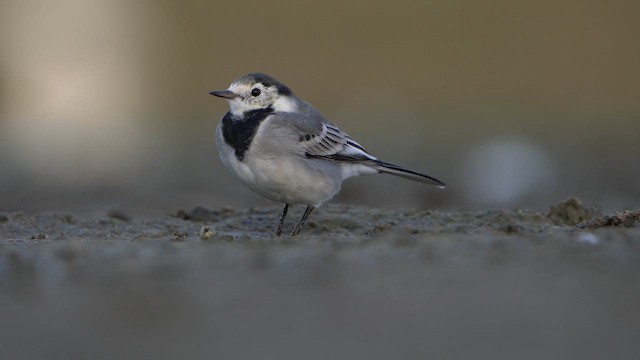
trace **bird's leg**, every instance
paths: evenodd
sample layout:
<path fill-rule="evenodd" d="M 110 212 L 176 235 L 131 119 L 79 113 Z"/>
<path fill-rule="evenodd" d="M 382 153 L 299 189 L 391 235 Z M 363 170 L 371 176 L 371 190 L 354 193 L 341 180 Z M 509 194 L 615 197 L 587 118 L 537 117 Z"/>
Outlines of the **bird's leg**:
<path fill-rule="evenodd" d="M 284 223 L 285 217 L 286 217 L 289 205 L 288 203 L 285 203 L 285 205 L 280 218 L 278 226 L 275 233 L 276 236 L 280 236 L 282 232 L 282 228 Z"/>
<path fill-rule="evenodd" d="M 292 232 L 290 236 L 295 236 L 299 234 L 302 228 L 310 214 L 315 208 L 316 207 L 308 205 L 301 219 L 295 227 Z"/>

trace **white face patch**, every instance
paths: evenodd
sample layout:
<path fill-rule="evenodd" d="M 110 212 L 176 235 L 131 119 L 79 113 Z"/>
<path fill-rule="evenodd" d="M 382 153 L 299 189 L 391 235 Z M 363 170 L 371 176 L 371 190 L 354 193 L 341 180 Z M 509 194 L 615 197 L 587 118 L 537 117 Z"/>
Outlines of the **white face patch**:
<path fill-rule="evenodd" d="M 230 112 L 234 115 L 241 115 L 249 111 L 257 109 L 258 108 L 252 107 L 252 104 L 245 101 L 241 98 L 235 98 L 230 100 L 229 99 Z"/>
<path fill-rule="evenodd" d="M 228 90 L 240 96 L 229 100 L 230 110 L 233 115 L 240 116 L 249 111 L 264 109 L 272 106 L 277 111 L 276 103 L 281 99 L 275 86 L 266 87 L 261 83 L 232 83 Z M 259 95 L 255 96 L 251 93 L 256 89 L 259 90 Z M 291 108 L 290 105 L 285 107 Z"/>

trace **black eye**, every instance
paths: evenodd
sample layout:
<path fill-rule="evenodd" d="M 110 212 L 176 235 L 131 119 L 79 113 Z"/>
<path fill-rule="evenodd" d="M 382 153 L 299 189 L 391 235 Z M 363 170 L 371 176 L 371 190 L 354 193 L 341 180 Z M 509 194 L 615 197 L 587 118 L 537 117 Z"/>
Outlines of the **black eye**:
<path fill-rule="evenodd" d="M 253 88 L 255 89 L 252 89 L 251 94 L 252 96 L 256 97 L 260 95 L 261 94 L 261 90 L 257 88 Z"/>

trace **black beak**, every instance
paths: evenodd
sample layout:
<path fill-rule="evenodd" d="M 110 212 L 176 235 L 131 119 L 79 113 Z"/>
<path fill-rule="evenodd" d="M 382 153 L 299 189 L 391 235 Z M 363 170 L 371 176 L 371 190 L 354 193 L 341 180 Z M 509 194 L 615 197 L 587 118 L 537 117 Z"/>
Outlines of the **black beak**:
<path fill-rule="evenodd" d="M 238 97 L 239 95 L 231 91 L 227 90 L 222 90 L 224 91 L 211 91 L 209 94 L 219 97 L 228 99 L 232 99 Z"/>

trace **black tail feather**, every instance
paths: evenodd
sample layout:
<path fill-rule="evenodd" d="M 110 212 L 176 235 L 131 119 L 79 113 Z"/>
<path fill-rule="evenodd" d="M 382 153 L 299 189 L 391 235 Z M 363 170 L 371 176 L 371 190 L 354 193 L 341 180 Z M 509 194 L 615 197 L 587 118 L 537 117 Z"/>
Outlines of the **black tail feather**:
<path fill-rule="evenodd" d="M 414 181 L 437 186 L 443 189 L 446 185 L 441 181 L 425 174 L 419 173 L 409 169 L 393 164 L 377 160 L 376 159 L 375 163 L 375 167 L 379 172 L 393 175 L 405 178 Z"/>

